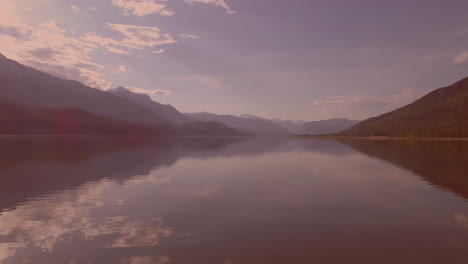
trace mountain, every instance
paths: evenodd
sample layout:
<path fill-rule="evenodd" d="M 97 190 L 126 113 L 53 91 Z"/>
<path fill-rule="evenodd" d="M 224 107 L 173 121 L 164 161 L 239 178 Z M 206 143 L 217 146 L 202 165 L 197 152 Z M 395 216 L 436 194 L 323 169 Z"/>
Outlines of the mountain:
<path fill-rule="evenodd" d="M 190 118 L 180 113 L 177 109 L 170 105 L 165 105 L 152 100 L 151 97 L 145 94 L 137 93 L 131 91 L 123 87 L 120 87 L 112 89 L 106 91 L 110 93 L 129 100 L 139 105 L 144 107 L 167 121 L 180 124 L 192 121 Z"/>
<path fill-rule="evenodd" d="M 385 114 L 365 120 L 353 127 L 337 134 L 341 136 L 383 136 L 406 137 L 468 137 L 468 77 L 452 85 L 434 90 L 425 96 L 406 106 Z"/>
<path fill-rule="evenodd" d="M 220 122 L 208 121 L 196 121 L 194 122 L 186 123 L 179 125 L 179 129 L 178 134 L 184 136 L 191 136 L 195 135 L 200 136 L 243 136 L 248 134 L 243 133 L 231 128 Z"/>
<path fill-rule="evenodd" d="M 0 81 L 1 85 L 0 94 L 0 99 L 30 107 L 47 108 L 58 108 L 77 107 L 93 114 L 105 116 L 118 120 L 141 123 L 152 124 L 165 122 L 163 119 L 147 109 L 135 103 L 112 94 L 86 86 L 76 81 L 62 79 L 26 66 L 0 55 Z"/>
<path fill-rule="evenodd" d="M 0 103 L 0 135 L 152 135 L 150 136 L 167 134 L 171 128 L 167 126 L 149 125 L 136 124 L 124 121 L 113 119 L 109 117 L 97 115 L 75 107 L 59 108 L 34 108 L 14 103 L 4 101 Z"/>
<path fill-rule="evenodd" d="M 304 123 L 302 129 L 302 133 L 313 135 L 326 134 L 336 133 L 344 130 L 356 125 L 359 121 L 352 120 L 341 118 L 332 119 L 319 121 L 308 122 Z"/>
<path fill-rule="evenodd" d="M 303 124 L 306 122 L 302 121 L 289 120 L 279 119 L 272 119 L 271 121 L 276 124 L 276 125 L 281 127 L 284 129 L 288 130 L 291 134 L 295 134 L 295 135 L 304 133 L 303 132 Z"/>
<path fill-rule="evenodd" d="M 245 117 L 240 117 L 229 115 L 218 115 L 210 113 L 204 112 L 199 113 L 186 113 L 185 115 L 191 118 L 199 120 L 220 122 L 230 127 L 242 132 L 251 133 L 262 135 L 287 135 L 291 133 L 289 131 L 275 124 L 270 120 L 265 119 L 256 117 L 252 119 L 252 116 Z"/>
<path fill-rule="evenodd" d="M 302 130 L 302 124 L 305 122 L 301 121 L 297 121 L 278 119 L 266 119 L 255 115 L 247 114 L 243 114 L 245 115 L 241 115 L 238 117 L 259 121 L 263 123 L 269 123 L 272 125 L 282 129 L 288 133 L 286 134 L 300 134 Z"/>
<path fill-rule="evenodd" d="M 0 135 L 112 135 L 135 136 L 241 136 L 246 135 L 219 122 L 200 121 L 185 123 L 180 125 L 164 124 L 139 124 L 113 119 L 109 117 L 93 114 L 82 109 L 74 107 L 60 108 L 34 108 L 14 103 L 4 101 L 0 101 Z"/>

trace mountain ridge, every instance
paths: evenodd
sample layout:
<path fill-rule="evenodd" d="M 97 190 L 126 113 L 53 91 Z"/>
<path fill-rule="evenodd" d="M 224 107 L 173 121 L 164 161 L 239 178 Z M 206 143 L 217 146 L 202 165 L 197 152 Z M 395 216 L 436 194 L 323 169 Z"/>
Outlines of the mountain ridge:
<path fill-rule="evenodd" d="M 115 88 L 105 91 L 110 93 L 126 99 L 146 108 L 168 122 L 173 122 L 179 124 L 193 121 L 188 117 L 179 112 L 176 108 L 171 105 L 167 104 L 162 104 L 153 100 L 149 95 L 140 93 L 133 92 L 125 87 L 120 86 L 120 87 Z"/>
<path fill-rule="evenodd" d="M 336 134 L 338 136 L 358 136 L 362 137 L 373 136 L 408 137 L 468 137 L 468 77 L 451 85 L 434 90 L 412 103 L 387 113 L 367 119 L 344 131 Z"/>
<path fill-rule="evenodd" d="M 165 121 L 150 111 L 128 100 L 125 100 L 117 96 L 85 85 L 77 81 L 71 80 L 66 80 L 38 70 L 9 59 L 4 56 L 0 61 L 0 83 L 2 83 L 2 89 L 0 89 L 0 98 L 12 102 L 31 107 L 45 108 L 54 108 L 77 107 L 95 114 L 100 115 L 108 116 L 115 119 L 124 121 L 148 124 L 165 123 Z"/>

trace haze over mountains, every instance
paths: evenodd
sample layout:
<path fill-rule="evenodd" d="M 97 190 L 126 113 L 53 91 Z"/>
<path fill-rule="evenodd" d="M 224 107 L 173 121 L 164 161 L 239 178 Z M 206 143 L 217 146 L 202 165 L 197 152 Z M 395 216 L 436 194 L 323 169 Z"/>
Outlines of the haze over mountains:
<path fill-rule="evenodd" d="M 359 123 L 359 121 L 342 118 L 335 118 L 337 119 L 332 119 L 319 121 L 307 122 L 303 124 L 302 131 L 306 134 L 316 135 L 323 134 L 327 134 L 340 132 L 346 129 L 350 128 Z"/>
<path fill-rule="evenodd" d="M 253 119 L 251 118 L 241 117 L 229 115 L 220 115 L 204 112 L 199 113 L 186 113 L 185 115 L 194 119 L 208 121 L 212 121 L 224 123 L 228 126 L 240 131 L 257 134 L 266 135 L 286 135 L 291 134 L 289 131 L 273 123 L 272 121 L 260 118 Z"/>

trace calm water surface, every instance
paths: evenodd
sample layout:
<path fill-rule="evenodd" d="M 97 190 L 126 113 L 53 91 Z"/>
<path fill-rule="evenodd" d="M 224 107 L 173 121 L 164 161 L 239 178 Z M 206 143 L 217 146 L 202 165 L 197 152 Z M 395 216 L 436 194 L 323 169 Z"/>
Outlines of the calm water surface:
<path fill-rule="evenodd" d="M 463 142 L 343 141 L 304 139 L 191 139 L 167 140 L 75 138 L 61 139 L 33 138 L 0 138 L 0 264 L 36 263 L 59 264 L 146 264 L 191 263 L 216 264 L 275 263 L 468 263 L 468 144 Z"/>

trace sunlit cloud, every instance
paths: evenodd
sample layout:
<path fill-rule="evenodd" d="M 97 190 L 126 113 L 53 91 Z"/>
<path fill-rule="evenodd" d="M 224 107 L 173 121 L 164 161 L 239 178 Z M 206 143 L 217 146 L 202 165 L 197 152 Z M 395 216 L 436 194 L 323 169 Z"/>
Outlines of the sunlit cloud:
<path fill-rule="evenodd" d="M 158 14 L 164 16 L 171 16 L 175 13 L 171 10 L 167 9 L 166 5 L 159 2 L 165 2 L 166 0 L 157 1 L 151 0 L 113 0 L 112 3 L 122 11 L 124 15 L 129 15 L 144 16 L 154 14 Z"/>
<path fill-rule="evenodd" d="M 127 68 L 123 65 L 118 65 L 118 67 L 117 71 L 120 72 L 127 72 Z"/>
<path fill-rule="evenodd" d="M 197 39 L 201 38 L 200 37 L 200 36 L 193 34 L 179 34 L 178 36 L 182 38 Z"/>
<path fill-rule="evenodd" d="M 221 7 L 227 10 L 228 14 L 235 14 L 236 12 L 231 9 L 229 5 L 224 1 L 226 0 L 185 0 L 186 3 L 192 4 L 199 3 L 210 4 Z"/>
<path fill-rule="evenodd" d="M 81 8 L 75 5 L 72 5 L 71 8 L 76 12 L 83 15 L 88 17 L 91 18 L 91 17 L 88 13 L 84 12 Z"/>
<path fill-rule="evenodd" d="M 170 93 L 172 92 L 168 90 L 160 89 L 151 90 L 135 87 L 124 87 L 127 89 L 131 91 L 132 92 L 142 94 L 146 94 L 150 96 L 155 96 L 160 95 L 164 96 L 172 94 Z"/>
<path fill-rule="evenodd" d="M 153 47 L 159 45 L 176 43 L 176 42 L 169 33 L 161 33 L 159 28 L 155 27 L 135 26 L 132 25 L 116 24 L 109 23 L 105 26 L 108 28 L 119 32 L 126 37 L 118 42 L 122 44 L 121 45 L 128 48 L 137 49 L 142 49 L 146 47 Z"/>
<path fill-rule="evenodd" d="M 458 64 L 467 63 L 468 63 L 468 52 L 464 52 L 455 57 L 454 62 Z"/>
<path fill-rule="evenodd" d="M 165 52 L 166 51 L 162 48 L 159 49 L 155 51 L 152 52 L 156 54 L 161 54 Z"/>
<path fill-rule="evenodd" d="M 111 86 L 111 82 L 107 81 L 102 71 L 105 67 L 92 61 L 91 57 L 91 53 L 95 50 L 95 46 L 78 38 L 75 38 L 67 34 L 66 30 L 60 27 L 54 19 L 38 25 L 30 25 L 19 21 L 18 17 L 11 17 L 11 21 L 0 21 L 0 41 L 2 44 L 2 52 L 13 59 L 17 59 L 29 65 L 64 78 L 78 80 L 94 87 L 105 88 Z"/>
<path fill-rule="evenodd" d="M 140 50 L 166 44 L 173 44 L 178 42 L 169 34 L 160 32 L 159 28 L 119 24 L 115 24 L 107 23 L 105 27 L 106 28 L 120 33 L 125 37 L 121 39 L 116 39 L 107 37 L 103 37 L 94 33 L 87 33 L 82 39 L 99 46 L 110 53 L 121 54 L 130 54 L 130 50 Z M 159 49 L 161 54 L 165 50 Z"/>
<path fill-rule="evenodd" d="M 107 69 L 104 65 L 95 62 L 93 58 L 97 50 L 103 50 L 105 54 L 129 55 L 138 50 L 149 49 L 160 45 L 173 44 L 177 42 L 170 34 L 161 32 L 159 28 L 107 23 L 103 28 L 112 31 L 117 32 L 123 37 L 117 38 L 105 37 L 98 33 L 88 32 L 78 35 L 74 29 L 66 28 L 55 20 L 51 20 L 35 25 L 29 24 L 19 17 L 16 12 L 16 2 L 9 0 L 3 0 L 0 12 L 0 41 L 2 45 L 0 52 L 11 58 L 31 66 L 66 79 L 73 79 L 95 88 L 107 89 L 113 86 L 107 74 L 115 70 Z M 70 10 L 85 15 L 84 9 L 76 5 L 72 5 Z M 165 49 L 159 48 L 153 53 L 162 53 Z M 90 10 L 97 10 L 91 6 Z"/>

